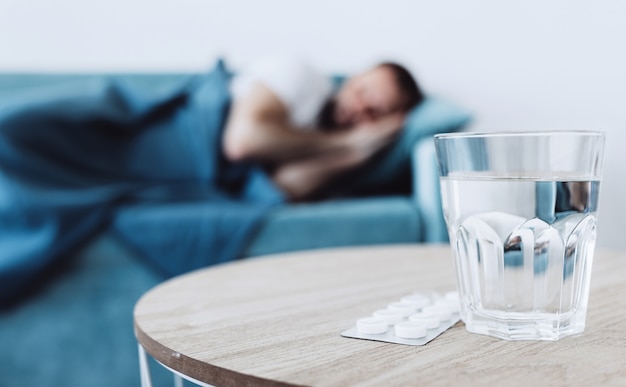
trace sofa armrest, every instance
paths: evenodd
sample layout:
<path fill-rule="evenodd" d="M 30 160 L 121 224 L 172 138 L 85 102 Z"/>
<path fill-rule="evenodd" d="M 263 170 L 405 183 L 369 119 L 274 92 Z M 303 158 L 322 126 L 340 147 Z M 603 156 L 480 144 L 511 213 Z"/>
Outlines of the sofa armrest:
<path fill-rule="evenodd" d="M 426 136 L 415 143 L 413 148 L 412 157 L 413 187 L 413 198 L 420 215 L 422 235 L 421 240 L 427 243 L 439 243 L 448 241 L 448 234 L 443 215 L 440 192 L 440 186 L 439 177 L 437 171 L 437 164 L 434 140 L 432 136 Z"/>

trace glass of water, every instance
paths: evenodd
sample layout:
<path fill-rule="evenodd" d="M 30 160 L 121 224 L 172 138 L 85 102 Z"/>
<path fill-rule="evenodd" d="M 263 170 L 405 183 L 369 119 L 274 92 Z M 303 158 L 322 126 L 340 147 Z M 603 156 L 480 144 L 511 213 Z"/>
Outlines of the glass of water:
<path fill-rule="evenodd" d="M 605 137 L 602 132 L 556 132 L 485 133 L 462 133 L 435 135 L 435 141 L 438 159 L 443 209 L 454 254 L 458 288 L 461 301 L 461 317 L 468 331 L 510 340 L 555 340 L 584 331 L 595 241 L 598 200 Z"/>

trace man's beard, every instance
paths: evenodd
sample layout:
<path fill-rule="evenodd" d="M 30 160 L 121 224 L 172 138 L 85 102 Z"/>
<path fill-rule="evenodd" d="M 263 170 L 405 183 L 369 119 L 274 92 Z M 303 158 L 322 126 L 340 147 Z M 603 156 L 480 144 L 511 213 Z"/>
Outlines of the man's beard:
<path fill-rule="evenodd" d="M 331 131 L 345 128 L 336 121 L 336 115 L 337 103 L 335 98 L 331 98 L 326 101 L 316 119 L 316 125 L 317 129 L 324 131 Z"/>

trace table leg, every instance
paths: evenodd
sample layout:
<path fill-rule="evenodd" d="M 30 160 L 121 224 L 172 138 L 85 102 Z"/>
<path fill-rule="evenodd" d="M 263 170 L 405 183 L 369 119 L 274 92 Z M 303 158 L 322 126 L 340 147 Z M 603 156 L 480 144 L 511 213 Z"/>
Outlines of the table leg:
<path fill-rule="evenodd" d="M 138 344 L 139 359 L 141 382 L 141 387 L 152 387 L 151 376 L 148 361 L 147 354 L 144 348 L 141 344 Z M 193 383 L 199 386 L 204 387 L 214 387 L 214 386 L 197 380 L 181 373 L 157 361 L 161 365 L 168 370 L 173 373 L 174 377 L 174 387 L 183 387 L 184 379 L 188 380 Z"/>
<path fill-rule="evenodd" d="M 141 387 L 152 387 L 151 377 L 149 367 L 147 356 L 145 350 L 141 344 L 138 344 L 139 360 L 140 369 Z"/>
<path fill-rule="evenodd" d="M 179 374 L 175 373 L 174 374 L 174 386 L 177 387 L 183 387 L 183 379 Z"/>

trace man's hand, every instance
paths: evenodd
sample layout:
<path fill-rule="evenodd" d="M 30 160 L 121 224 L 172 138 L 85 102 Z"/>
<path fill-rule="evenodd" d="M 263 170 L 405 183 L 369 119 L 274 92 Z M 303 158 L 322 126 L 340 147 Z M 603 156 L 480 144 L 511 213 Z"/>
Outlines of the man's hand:
<path fill-rule="evenodd" d="M 366 122 L 340 133 L 343 137 L 343 141 L 346 146 L 342 151 L 323 154 L 283 165 L 276 169 L 273 175 L 275 183 L 284 190 L 292 200 L 304 200 L 314 195 L 331 180 L 340 174 L 362 164 L 378 151 L 395 139 L 400 132 L 405 118 L 405 114 L 390 114 L 378 120 Z"/>
<path fill-rule="evenodd" d="M 357 152 L 362 152 L 364 157 L 369 157 L 393 141 L 401 132 L 406 114 L 400 112 L 396 112 L 384 116 L 379 119 L 362 123 L 350 129 L 347 134 L 347 140 Z"/>

